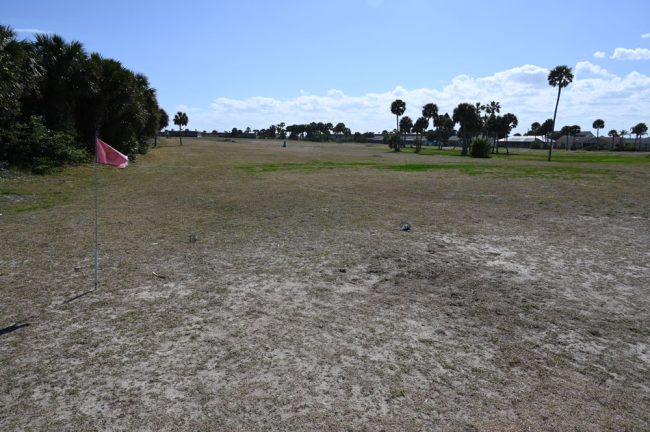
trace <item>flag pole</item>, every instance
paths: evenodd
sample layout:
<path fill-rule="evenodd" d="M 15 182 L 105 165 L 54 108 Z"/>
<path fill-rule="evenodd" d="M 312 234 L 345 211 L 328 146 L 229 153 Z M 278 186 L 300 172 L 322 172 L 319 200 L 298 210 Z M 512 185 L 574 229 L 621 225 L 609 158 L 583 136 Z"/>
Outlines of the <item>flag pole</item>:
<path fill-rule="evenodd" d="M 99 183 L 99 177 L 97 147 L 97 131 L 95 134 L 95 140 L 94 144 L 95 148 L 95 210 L 95 258 L 94 262 L 95 266 L 95 290 L 99 289 L 99 257 L 98 234 L 98 225 L 99 209 L 98 205 Z"/>

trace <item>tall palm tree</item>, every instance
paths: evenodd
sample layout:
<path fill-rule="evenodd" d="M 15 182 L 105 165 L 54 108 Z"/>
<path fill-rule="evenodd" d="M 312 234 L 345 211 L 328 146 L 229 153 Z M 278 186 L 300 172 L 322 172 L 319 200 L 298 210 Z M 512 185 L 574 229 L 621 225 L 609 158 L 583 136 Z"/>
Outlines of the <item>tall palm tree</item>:
<path fill-rule="evenodd" d="M 406 103 L 400 99 L 396 99 L 398 100 L 393 101 L 390 108 L 392 113 L 397 116 L 396 117 L 396 131 L 400 132 L 399 123 L 399 117 L 404 114 L 404 113 L 406 109 Z"/>
<path fill-rule="evenodd" d="M 187 125 L 188 123 L 188 117 L 186 113 L 182 112 L 178 111 L 180 112 L 177 112 L 173 120 L 174 124 L 178 125 L 179 127 L 179 136 L 180 144 L 182 147 L 182 131 L 181 127 Z"/>
<path fill-rule="evenodd" d="M 455 123 L 459 123 L 461 126 L 462 134 L 464 138 L 463 142 L 462 155 L 466 156 L 468 151 L 469 139 L 473 136 L 481 132 L 482 126 L 480 115 L 475 105 L 468 103 L 461 103 L 454 109 L 452 118 Z"/>
<path fill-rule="evenodd" d="M 497 101 L 491 101 L 485 108 L 485 112 L 490 115 L 495 115 L 499 113 L 500 113 L 500 103 Z"/>
<path fill-rule="evenodd" d="M 605 127 L 605 123 L 604 120 L 600 119 L 597 119 L 593 122 L 592 127 L 597 130 L 597 142 L 599 145 L 599 130 L 604 128 Z"/>
<path fill-rule="evenodd" d="M 506 142 L 506 154 L 509 155 L 508 137 L 511 131 L 518 126 L 518 119 L 515 114 L 509 113 L 505 113 L 502 118 L 503 133 L 505 134 Z"/>
<path fill-rule="evenodd" d="M 429 121 L 433 120 L 437 117 L 438 113 L 438 106 L 434 103 L 429 103 L 425 105 L 424 105 L 422 109 L 422 117 L 424 117 L 427 121 L 427 127 Z M 434 128 L 433 121 L 431 123 L 432 130 Z M 426 131 L 426 126 L 425 129 Z"/>
<path fill-rule="evenodd" d="M 83 83 L 87 82 L 85 66 L 87 59 L 87 55 L 81 43 L 77 41 L 67 43 L 61 36 L 37 34 L 34 44 L 35 57 L 43 69 L 43 73 L 40 82 L 40 99 L 37 103 L 37 110 L 44 115 L 47 126 L 52 129 L 61 130 L 71 130 L 76 126 L 75 119 L 76 104 L 84 92 Z"/>
<path fill-rule="evenodd" d="M 406 143 L 406 134 L 410 133 L 413 127 L 413 123 L 412 119 L 408 116 L 405 116 L 400 120 L 399 125 L 399 130 L 404 136 L 404 146 Z"/>
<path fill-rule="evenodd" d="M 638 144 L 638 150 L 641 150 L 641 140 L 642 136 L 646 134 L 648 130 L 647 124 L 643 123 L 638 123 L 638 124 L 633 127 L 632 126 L 631 133 L 636 135 L 635 136 L 635 151 L 637 148 L 637 142 Z"/>
<path fill-rule="evenodd" d="M 559 105 L 560 96 L 562 88 L 567 87 L 573 80 L 574 76 L 572 72 L 571 68 L 565 65 L 560 65 L 551 70 L 548 76 L 548 82 L 550 86 L 554 87 L 558 87 L 558 91 L 554 113 L 553 120 L 553 132 L 555 129 L 555 125 L 558 105 Z M 551 161 L 552 146 L 549 146 L 548 161 Z"/>
<path fill-rule="evenodd" d="M 481 129 L 481 131 L 484 137 L 485 131 L 485 123 L 487 120 L 487 114 L 486 116 L 482 118 L 481 115 L 482 112 L 486 112 L 487 108 L 488 107 L 480 102 L 476 102 L 475 105 L 477 113 L 482 122 Z"/>
<path fill-rule="evenodd" d="M 169 117 L 167 113 L 164 109 L 160 108 L 159 107 L 158 118 L 158 128 L 155 135 L 155 140 L 154 147 L 158 146 L 157 145 L 157 141 L 158 133 L 169 125 Z"/>
<path fill-rule="evenodd" d="M 416 153 L 420 152 L 422 145 L 420 134 L 423 134 L 426 129 L 427 129 L 429 121 L 426 117 L 422 116 L 423 117 L 418 118 L 413 126 L 412 130 L 416 133 Z"/>

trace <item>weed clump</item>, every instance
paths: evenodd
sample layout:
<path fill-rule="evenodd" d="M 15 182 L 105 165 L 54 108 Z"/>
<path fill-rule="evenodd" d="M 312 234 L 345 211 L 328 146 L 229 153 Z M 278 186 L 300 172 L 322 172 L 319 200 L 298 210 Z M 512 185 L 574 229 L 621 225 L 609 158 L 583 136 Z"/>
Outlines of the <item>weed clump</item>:
<path fill-rule="evenodd" d="M 473 158 L 489 158 L 490 154 L 491 146 L 488 140 L 483 138 L 477 138 L 471 142 L 470 147 L 470 156 Z"/>

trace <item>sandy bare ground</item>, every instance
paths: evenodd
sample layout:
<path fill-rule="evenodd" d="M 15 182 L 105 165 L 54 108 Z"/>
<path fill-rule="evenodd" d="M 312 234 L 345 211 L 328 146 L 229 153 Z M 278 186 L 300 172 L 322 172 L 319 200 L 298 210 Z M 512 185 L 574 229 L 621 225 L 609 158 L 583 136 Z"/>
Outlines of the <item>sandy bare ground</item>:
<path fill-rule="evenodd" d="M 328 169 L 284 169 L 256 172 L 246 168 L 271 163 L 305 163 L 313 161 L 392 163 L 450 162 L 452 158 L 392 154 L 377 146 L 291 143 L 286 150 L 273 142 L 215 143 L 189 140 L 181 149 L 172 140 L 122 171 L 102 169 L 101 216 L 102 284 L 99 291 L 87 293 L 93 286 L 93 209 L 92 169 L 81 167 L 50 178 L 4 178 L 0 184 L 13 190 L 36 190 L 33 194 L 5 193 L 0 218 L 0 430 L 613 430 L 650 430 L 650 172 L 648 164 L 588 165 L 589 169 L 608 173 L 511 177 L 467 174 L 457 170 L 393 171 L 370 166 Z M 56 197 L 54 204 L 15 212 L 16 202 Z M 460 160 L 464 163 L 484 163 L 498 168 L 508 162 Z M 399 231 L 402 222 L 412 223 L 412 231 Z"/>

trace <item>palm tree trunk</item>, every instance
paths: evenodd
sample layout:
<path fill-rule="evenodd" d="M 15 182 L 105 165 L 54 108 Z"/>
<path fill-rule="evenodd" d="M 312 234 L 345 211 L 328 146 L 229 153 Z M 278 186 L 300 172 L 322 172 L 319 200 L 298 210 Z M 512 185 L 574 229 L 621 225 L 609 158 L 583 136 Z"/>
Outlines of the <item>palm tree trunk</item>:
<path fill-rule="evenodd" d="M 561 86 L 558 85 L 558 93 L 556 101 L 556 105 L 555 107 L 553 120 L 552 127 L 552 131 L 550 132 L 554 132 L 555 128 L 555 124 L 557 111 L 559 103 L 561 90 Z M 552 148 L 552 144 L 549 146 L 548 161 L 551 161 Z"/>
<path fill-rule="evenodd" d="M 180 124 L 179 126 L 179 136 L 180 146 L 182 146 L 182 132 Z"/>

